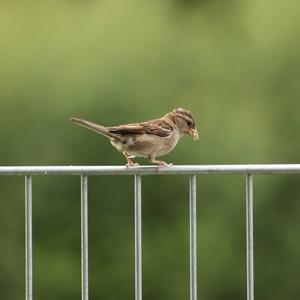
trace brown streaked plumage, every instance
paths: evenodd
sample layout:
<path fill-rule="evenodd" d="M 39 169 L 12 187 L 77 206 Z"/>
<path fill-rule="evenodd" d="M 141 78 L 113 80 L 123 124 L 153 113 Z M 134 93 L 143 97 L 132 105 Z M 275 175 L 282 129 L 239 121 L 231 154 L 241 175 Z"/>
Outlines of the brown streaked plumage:
<path fill-rule="evenodd" d="M 101 134 L 109 138 L 112 145 L 126 157 L 127 161 L 127 166 L 131 166 L 138 165 L 131 160 L 131 158 L 138 157 L 146 157 L 152 162 L 161 165 L 168 165 L 166 162 L 155 159 L 155 158 L 166 154 L 173 150 L 180 138 L 186 134 L 190 135 L 194 140 L 198 140 L 198 133 L 191 112 L 182 108 L 178 108 L 158 119 L 150 120 L 145 122 L 128 124 L 117 126 L 108 127 L 97 124 L 93 122 L 74 117 L 70 119 L 70 121 L 84 127 Z"/>

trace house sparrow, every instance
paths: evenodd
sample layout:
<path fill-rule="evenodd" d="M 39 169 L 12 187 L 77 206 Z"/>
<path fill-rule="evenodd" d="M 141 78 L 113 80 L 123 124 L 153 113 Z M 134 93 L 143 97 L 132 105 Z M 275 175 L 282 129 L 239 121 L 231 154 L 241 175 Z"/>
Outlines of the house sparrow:
<path fill-rule="evenodd" d="M 139 157 L 144 157 L 148 158 L 150 162 L 165 166 L 170 165 L 165 162 L 160 160 L 156 160 L 156 157 L 164 155 L 173 150 L 180 138 L 186 134 L 190 136 L 195 140 L 199 139 L 195 123 L 190 111 L 180 108 L 178 108 L 160 118 L 140 123 L 135 123 L 110 127 L 106 127 L 89 121 L 74 117 L 70 119 L 70 121 L 84 127 L 101 134 L 110 139 L 111 144 L 119 151 L 123 153 L 127 161 L 126 166 L 137 166 L 138 164 L 133 162 L 130 158 Z"/>

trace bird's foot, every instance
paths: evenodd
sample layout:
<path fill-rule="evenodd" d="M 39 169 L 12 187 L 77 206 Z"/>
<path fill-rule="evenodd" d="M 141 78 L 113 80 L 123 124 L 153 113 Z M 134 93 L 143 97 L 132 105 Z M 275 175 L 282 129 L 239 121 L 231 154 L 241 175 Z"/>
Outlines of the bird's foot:
<path fill-rule="evenodd" d="M 128 163 L 124 166 L 128 167 L 126 168 L 131 167 L 135 167 L 140 165 L 138 163 L 134 163 L 133 161 L 129 159 L 127 162 Z"/>
<path fill-rule="evenodd" d="M 159 160 L 154 159 L 150 160 L 152 163 L 157 164 L 159 165 L 157 167 L 159 168 L 172 166 L 173 164 L 171 163 L 169 164 L 162 160 Z"/>
<path fill-rule="evenodd" d="M 138 163 L 134 163 L 131 159 L 131 158 L 135 157 L 133 156 L 128 155 L 126 152 L 123 152 L 123 154 L 125 157 L 127 161 L 127 164 L 125 165 L 128 169 L 128 167 L 132 167 L 139 166 L 139 165 Z"/>

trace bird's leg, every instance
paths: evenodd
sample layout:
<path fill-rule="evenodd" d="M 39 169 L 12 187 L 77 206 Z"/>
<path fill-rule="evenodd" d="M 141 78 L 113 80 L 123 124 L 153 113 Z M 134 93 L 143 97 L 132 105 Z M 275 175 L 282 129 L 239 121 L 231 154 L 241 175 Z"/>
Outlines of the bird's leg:
<path fill-rule="evenodd" d="M 149 159 L 149 161 L 153 163 L 158 164 L 158 167 L 164 167 L 174 165 L 171 163 L 169 164 L 164 161 L 160 160 L 156 160 L 154 156 L 150 156 Z"/>
<path fill-rule="evenodd" d="M 139 165 L 138 163 L 135 163 L 131 160 L 129 155 L 125 152 L 123 152 L 123 154 L 125 157 L 127 161 L 126 167 L 136 166 L 140 166 Z"/>

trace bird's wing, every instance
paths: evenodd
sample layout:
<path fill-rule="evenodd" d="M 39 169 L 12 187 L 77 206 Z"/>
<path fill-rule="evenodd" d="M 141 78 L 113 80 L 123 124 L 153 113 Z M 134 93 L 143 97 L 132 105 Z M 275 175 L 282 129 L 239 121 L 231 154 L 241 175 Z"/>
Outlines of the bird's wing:
<path fill-rule="evenodd" d="M 162 137 L 169 137 L 173 130 L 172 126 L 168 124 L 168 123 L 161 119 L 156 119 L 154 120 L 153 120 L 141 123 L 136 123 L 128 124 L 112 127 L 108 127 L 109 132 L 116 134 L 124 135 L 129 134 L 149 134 L 156 135 Z"/>

